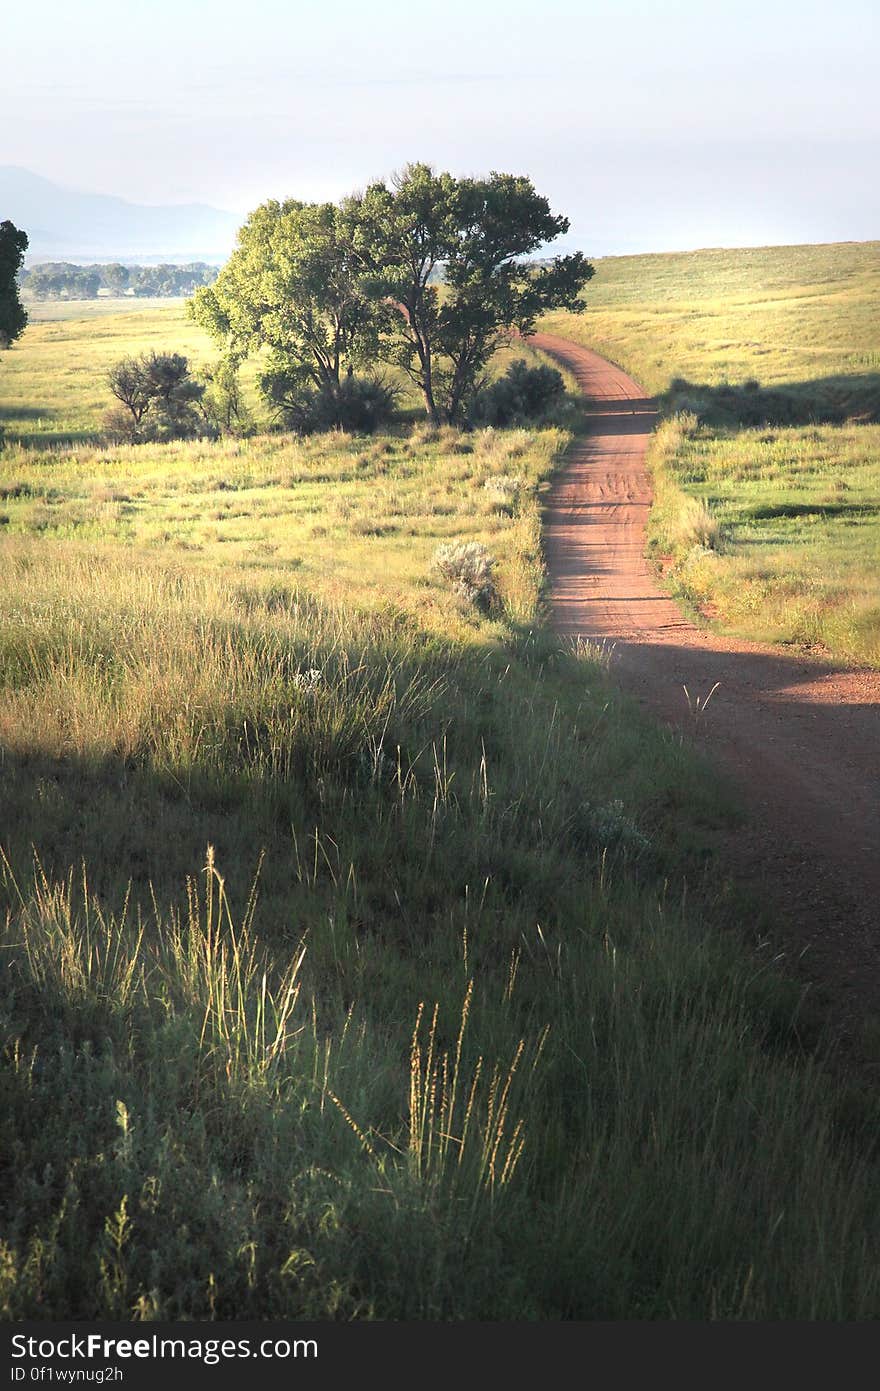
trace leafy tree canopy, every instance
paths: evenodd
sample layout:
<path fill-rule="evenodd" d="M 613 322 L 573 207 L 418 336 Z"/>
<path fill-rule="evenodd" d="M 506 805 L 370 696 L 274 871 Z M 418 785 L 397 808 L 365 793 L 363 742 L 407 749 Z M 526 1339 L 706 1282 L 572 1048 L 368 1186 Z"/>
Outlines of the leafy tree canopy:
<path fill-rule="evenodd" d="M 192 317 L 235 352 L 266 346 L 272 351 L 266 379 L 309 384 L 321 390 L 337 391 L 341 376 L 374 356 L 377 348 L 377 305 L 366 293 L 349 238 L 349 228 L 334 204 L 307 204 L 292 200 L 267 202 L 253 212 L 239 233 L 237 248 L 214 284 L 197 292 L 190 303 Z"/>
<path fill-rule="evenodd" d="M 479 386 L 482 372 L 495 350 L 514 333 L 530 333 L 540 312 L 552 308 L 583 309 L 580 293 L 594 271 L 580 253 L 557 257 L 540 265 L 527 258 L 569 229 L 568 219 L 552 214 L 547 199 L 538 194 L 527 177 L 493 173 L 488 178 L 457 180 L 420 163 L 408 166 L 390 187 L 381 181 L 343 204 L 356 229 L 355 238 L 389 306 L 384 338 L 391 356 L 420 387 L 430 418 L 457 420 Z M 437 287 L 435 271 L 442 266 L 444 287 Z"/>
<path fill-rule="evenodd" d="M 6 348 L 20 336 L 27 323 L 27 314 L 20 301 L 17 279 L 17 275 L 28 245 L 28 238 L 25 232 L 19 229 L 8 219 L 0 223 L 0 348 Z"/>
<path fill-rule="evenodd" d="M 537 263 L 533 254 L 568 230 L 568 219 L 555 214 L 527 177 L 494 173 L 483 179 L 459 179 L 424 164 L 411 164 L 390 184 L 379 181 L 337 205 L 269 202 L 256 209 L 239 233 L 238 247 L 213 286 L 198 291 L 190 303 L 192 316 L 236 353 L 268 346 L 271 358 L 261 380 L 268 399 L 290 401 L 291 393 L 308 388 L 339 396 L 341 377 L 378 358 L 400 366 L 418 386 L 431 420 L 460 420 L 483 381 L 483 372 L 497 347 L 516 333 L 530 333 L 540 312 L 553 308 L 581 309 L 580 293 L 594 270 L 579 252 Z"/>

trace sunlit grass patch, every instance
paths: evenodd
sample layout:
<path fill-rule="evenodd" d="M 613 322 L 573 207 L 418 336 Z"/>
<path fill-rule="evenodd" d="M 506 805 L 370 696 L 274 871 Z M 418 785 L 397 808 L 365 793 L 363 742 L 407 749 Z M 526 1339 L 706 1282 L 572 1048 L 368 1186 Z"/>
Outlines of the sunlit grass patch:
<path fill-rule="evenodd" d="M 698 426 L 692 415 L 661 422 L 650 449 L 656 492 L 648 543 L 671 567 L 666 570 L 682 594 L 699 606 L 710 605 L 715 616 L 729 626 L 772 641 L 792 643 L 861 662 L 880 664 L 880 575 L 876 562 L 880 515 L 880 426 L 833 426 L 717 433 Z"/>
<path fill-rule="evenodd" d="M 876 347 L 880 333 L 880 265 L 877 242 L 605 259 L 589 289 L 585 316 L 548 316 L 544 327 L 588 344 L 621 364 L 658 397 L 666 416 L 649 453 L 656 493 L 649 542 L 680 593 L 720 621 L 752 637 L 798 644 L 857 662 L 880 662 L 880 572 L 875 561 L 880 547 L 880 477 L 877 470 L 880 410 L 880 377 Z"/>

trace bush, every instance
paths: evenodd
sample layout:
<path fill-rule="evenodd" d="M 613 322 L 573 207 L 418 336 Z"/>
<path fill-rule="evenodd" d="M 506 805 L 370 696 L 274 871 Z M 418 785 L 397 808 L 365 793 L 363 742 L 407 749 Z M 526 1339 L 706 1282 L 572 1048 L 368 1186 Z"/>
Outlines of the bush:
<path fill-rule="evenodd" d="M 491 510 L 513 516 L 521 495 L 524 480 L 518 476 L 504 475 L 491 475 L 484 481 L 484 489 Z"/>
<path fill-rule="evenodd" d="M 556 369 L 542 365 L 531 369 L 522 358 L 512 363 L 504 376 L 476 394 L 471 405 L 470 416 L 471 424 L 505 426 L 538 419 L 564 395 L 563 377 Z"/>
<path fill-rule="evenodd" d="M 260 380 L 261 390 L 286 427 L 300 434 L 312 434 L 334 429 L 356 434 L 372 434 L 393 419 L 398 392 L 396 388 L 379 377 L 345 377 L 336 385 L 317 388 L 306 384 L 283 369 L 275 368 L 264 373 Z"/>
<path fill-rule="evenodd" d="M 459 598 L 484 612 L 489 610 L 497 596 L 494 578 L 494 570 L 497 562 L 482 543 L 476 542 L 442 543 L 434 553 L 433 562 L 434 568 L 447 580 L 451 582 L 453 590 Z"/>
<path fill-rule="evenodd" d="M 111 409 L 105 418 L 105 429 L 110 439 L 136 443 L 157 440 L 194 438 L 209 432 L 204 419 L 197 411 L 206 388 L 191 376 L 187 357 L 180 354 L 151 352 L 123 359 L 110 369 L 107 379 L 111 392 L 119 404 Z"/>
<path fill-rule="evenodd" d="M 146 437 L 139 424 L 125 407 L 119 405 L 106 410 L 103 419 L 103 430 L 106 441 L 112 445 L 138 443 L 144 442 Z"/>

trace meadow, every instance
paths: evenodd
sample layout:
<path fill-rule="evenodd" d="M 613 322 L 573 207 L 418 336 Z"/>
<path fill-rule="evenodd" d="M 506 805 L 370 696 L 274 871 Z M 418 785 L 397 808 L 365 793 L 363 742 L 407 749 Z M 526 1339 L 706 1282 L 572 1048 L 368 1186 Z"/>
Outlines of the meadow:
<path fill-rule="evenodd" d="M 183 301 L 153 300 L 101 300 L 78 302 L 35 302 L 24 299 L 31 323 L 17 348 L 5 356 L 0 387 L 0 426 L 10 440 L 41 448 L 73 442 L 100 441 L 104 415 L 113 402 L 106 384 L 107 371 L 122 358 L 154 350 L 184 353 L 196 365 L 204 367 L 217 356 L 208 334 L 189 322 Z"/>
<path fill-rule="evenodd" d="M 121 321 L 34 325 L 1 364 L 3 393 L 28 352 L 50 425 L 12 435 L 0 456 L 0 769 L 2 773 L 0 1169 L 0 1310 L 5 1318 L 571 1319 L 870 1318 L 879 1314 L 880 1161 L 877 1093 L 834 1054 L 817 1009 L 776 963 L 772 921 L 725 881 L 714 842 L 741 814 L 729 793 L 681 736 L 652 726 L 608 681 L 608 653 L 555 640 L 545 626 L 539 504 L 577 420 L 575 402 L 546 428 L 470 432 L 405 425 L 385 437 L 259 435 L 249 439 L 106 448 L 95 440 L 107 357 L 186 341 L 174 306 Z M 478 541 L 495 557 L 496 596 L 483 612 L 459 599 L 431 561 L 438 543 Z M 70 367 L 69 396 L 50 394 L 61 360 Z"/>
<path fill-rule="evenodd" d="M 619 363 L 658 398 L 667 421 L 656 434 L 649 458 L 658 497 L 650 528 L 650 546 L 675 591 L 706 616 L 743 635 L 783 643 L 872 666 L 880 659 L 880 242 L 611 258 L 601 261 L 584 316 L 554 315 L 545 322 L 547 330 L 572 337 Z"/>

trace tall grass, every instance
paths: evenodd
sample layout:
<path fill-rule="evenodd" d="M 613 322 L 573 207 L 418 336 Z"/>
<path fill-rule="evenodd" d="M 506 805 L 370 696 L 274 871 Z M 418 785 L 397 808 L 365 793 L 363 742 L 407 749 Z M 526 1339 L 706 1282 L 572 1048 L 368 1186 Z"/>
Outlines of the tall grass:
<path fill-rule="evenodd" d="M 737 810 L 680 738 L 652 728 L 608 684 L 608 654 L 557 640 L 542 627 L 539 495 L 566 439 L 564 432 L 420 430 L 408 436 L 152 446 L 137 450 L 11 448 L 3 455 L 0 617 L 0 1022 L 0 1309 L 6 1318 L 856 1318 L 878 1314 L 877 1099 L 827 1056 L 811 1008 L 768 960 L 772 925 L 744 908 L 718 876 L 713 837 Z M 499 602 L 485 614 L 461 602 L 430 564 L 438 544 L 476 540 L 495 556 Z"/>
<path fill-rule="evenodd" d="M 106 556 L 89 571 L 69 544 L 34 541 L 20 554 L 3 670 L 11 675 L 4 715 L 3 1025 L 3 1307 L 8 1317 L 853 1317 L 877 1313 L 875 1102 L 854 1087 L 831 1086 L 822 1062 L 805 1057 L 810 1025 L 795 993 L 716 927 L 727 911 L 700 868 L 713 823 L 727 815 L 682 744 L 645 726 L 611 692 L 594 656 L 484 619 L 455 641 L 430 634 L 403 611 L 353 611 L 246 576 Z M 687 901 L 668 881 L 690 863 Z"/>

